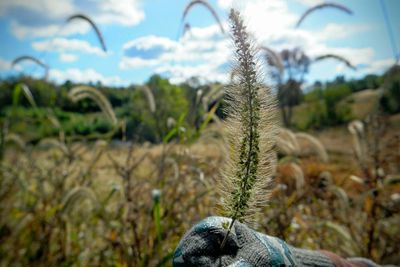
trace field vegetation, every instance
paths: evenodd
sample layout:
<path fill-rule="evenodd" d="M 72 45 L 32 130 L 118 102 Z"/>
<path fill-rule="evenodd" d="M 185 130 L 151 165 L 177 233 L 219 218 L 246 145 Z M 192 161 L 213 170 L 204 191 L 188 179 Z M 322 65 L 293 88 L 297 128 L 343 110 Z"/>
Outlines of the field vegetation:
<path fill-rule="evenodd" d="M 201 83 L 195 78 L 177 85 L 158 75 L 151 76 L 145 84 L 119 88 L 97 84 L 75 84 L 71 81 L 59 84 L 22 75 L 3 79 L 0 85 L 0 266 L 170 266 L 174 250 L 185 232 L 199 220 L 217 213 L 217 206 L 223 196 L 216 188 L 222 176 L 223 167 L 231 154 L 232 131 L 228 136 L 226 107 L 228 98 L 235 100 L 225 84 Z M 268 153 L 258 153 L 259 162 L 274 162 L 276 168 L 269 170 L 270 182 L 258 197 L 269 202 L 253 219 L 255 230 L 281 238 L 293 245 L 304 248 L 329 250 L 344 257 L 363 256 L 381 263 L 400 263 L 400 67 L 394 66 L 382 75 L 369 75 L 357 80 L 346 80 L 340 76 L 329 82 L 317 82 L 306 90 L 302 89 L 303 81 L 295 77 L 277 78 L 275 90 L 270 91 L 278 98 L 278 124 L 275 129 L 276 139 Z M 305 73 L 310 60 L 302 51 L 285 51 L 278 53 L 267 49 L 265 64 L 280 75 L 292 67 Z M 288 65 L 300 52 L 302 61 Z M 283 58 L 283 70 L 279 70 L 278 57 Z M 106 40 L 103 36 L 100 40 L 104 50 Z M 262 131 L 270 125 L 261 125 Z"/>

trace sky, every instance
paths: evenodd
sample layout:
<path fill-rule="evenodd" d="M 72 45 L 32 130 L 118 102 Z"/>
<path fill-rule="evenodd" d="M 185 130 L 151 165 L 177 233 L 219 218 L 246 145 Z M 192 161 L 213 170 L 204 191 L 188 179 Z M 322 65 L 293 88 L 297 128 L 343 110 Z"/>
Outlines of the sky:
<path fill-rule="evenodd" d="M 344 75 L 347 79 L 358 78 L 371 73 L 380 74 L 394 63 L 394 53 L 398 54 L 400 50 L 400 0 L 337 0 L 336 2 L 345 5 L 353 11 L 353 15 L 334 9 L 323 9 L 308 15 L 299 28 L 295 27 L 297 21 L 306 9 L 323 1 L 319 0 L 209 0 L 210 5 L 216 10 L 226 33 L 222 33 L 215 19 L 207 9 L 201 5 L 193 6 L 183 23 L 181 14 L 190 0 L 0 0 L 0 78 L 23 74 L 41 78 L 44 73 L 42 68 L 28 61 L 11 66 L 13 60 L 22 55 L 34 56 L 44 62 L 50 67 L 49 80 L 60 83 L 70 80 L 77 83 L 98 82 L 113 86 L 124 86 L 143 83 L 154 73 L 164 76 L 174 83 L 179 83 L 196 76 L 203 82 L 225 82 L 229 80 L 232 63 L 232 44 L 227 33 L 229 29 L 228 14 L 232 6 L 241 11 L 255 44 L 266 46 L 277 51 L 296 48 L 302 49 L 311 59 L 324 54 L 336 54 L 346 58 L 358 68 L 352 71 L 342 63 L 332 60 L 312 64 L 305 80 L 310 84 L 317 80 L 322 81 L 331 80 L 340 75 Z M 97 24 L 103 35 L 107 48 L 107 53 L 103 51 L 95 33 L 88 23 L 82 20 L 75 20 L 66 24 L 66 18 L 78 12 L 87 15 Z M 396 48 L 394 52 L 385 22 L 381 1 L 384 2 L 393 33 Z M 192 28 L 183 35 L 184 23 L 189 23 Z"/>

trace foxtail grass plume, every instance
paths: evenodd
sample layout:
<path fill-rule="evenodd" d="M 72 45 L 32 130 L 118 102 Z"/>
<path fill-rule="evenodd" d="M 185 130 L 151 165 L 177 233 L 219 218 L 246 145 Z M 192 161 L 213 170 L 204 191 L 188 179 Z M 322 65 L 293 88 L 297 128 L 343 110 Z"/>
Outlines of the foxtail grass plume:
<path fill-rule="evenodd" d="M 142 86 L 138 88 L 143 92 L 146 97 L 151 113 L 154 113 L 156 110 L 156 106 L 155 99 L 154 95 L 151 90 L 148 86 Z"/>
<path fill-rule="evenodd" d="M 74 20 L 81 20 L 85 21 L 90 24 L 93 29 L 94 30 L 99 41 L 104 52 L 107 52 L 107 50 L 105 42 L 102 34 L 100 30 L 97 26 L 95 22 L 87 16 L 83 14 L 75 14 L 69 17 L 68 17 L 66 22 L 68 23 Z"/>
<path fill-rule="evenodd" d="M 26 147 L 26 143 L 20 135 L 13 133 L 7 133 L 4 137 L 4 143 L 12 143 L 16 145 L 20 150 L 24 150 Z"/>
<path fill-rule="evenodd" d="M 216 102 L 220 101 L 224 96 L 225 92 L 224 88 L 220 85 L 212 85 L 207 93 L 203 94 L 203 98 L 202 96 L 201 101 L 202 102 L 204 110 L 208 110 L 209 106 Z"/>
<path fill-rule="evenodd" d="M 46 109 L 46 117 L 51 124 L 59 131 L 59 138 L 63 143 L 65 140 L 65 133 L 62 126 L 60 122 L 54 113 L 55 112 L 51 109 L 50 108 Z"/>
<path fill-rule="evenodd" d="M 35 100 L 31 91 L 27 85 L 23 83 L 20 83 L 16 85 L 13 95 L 13 104 L 16 105 L 18 104 L 21 92 L 22 92 L 24 96 L 25 96 L 32 108 L 37 109 L 37 105 Z"/>
<path fill-rule="evenodd" d="M 350 61 L 343 57 L 338 55 L 332 54 L 324 54 L 326 55 L 321 55 L 315 58 L 314 61 L 315 62 L 316 62 L 327 59 L 334 59 L 339 61 L 343 63 L 348 67 L 351 69 L 356 70 L 356 68 Z"/>
<path fill-rule="evenodd" d="M 295 181 L 296 185 L 296 190 L 298 191 L 302 191 L 304 187 L 305 184 L 305 180 L 303 171 L 301 168 L 297 163 L 291 162 L 289 165 L 291 172 L 291 179 L 292 177 Z"/>
<path fill-rule="evenodd" d="M 361 178 L 355 175 L 351 175 L 350 174 L 349 179 L 354 182 L 362 185 L 363 183 L 364 185 L 364 180 Z"/>
<path fill-rule="evenodd" d="M 225 32 L 222 24 L 217 13 L 216 12 L 213 8 L 207 1 L 203 0 L 191 0 L 185 8 L 183 14 L 182 19 L 181 21 L 183 22 L 188 14 L 192 7 L 196 5 L 203 5 L 212 15 L 218 24 L 220 28 L 222 34 L 226 33 Z"/>
<path fill-rule="evenodd" d="M 265 59 L 269 66 L 272 66 L 278 69 L 281 75 L 284 71 L 284 64 L 280 55 L 280 54 L 269 48 L 265 46 L 261 46 L 260 49 L 261 50 L 265 52 Z"/>
<path fill-rule="evenodd" d="M 306 10 L 298 21 L 296 25 L 296 27 L 299 27 L 302 22 L 303 22 L 305 18 L 315 11 L 320 9 L 329 8 L 334 8 L 342 11 L 350 15 L 354 14 L 353 13 L 352 10 L 351 10 L 345 6 L 337 3 L 331 2 L 326 2 L 324 3 L 318 4 Z"/>
<path fill-rule="evenodd" d="M 348 131 L 352 134 L 353 140 L 354 151 L 357 158 L 362 164 L 366 164 L 366 155 L 367 153 L 366 148 L 366 144 L 365 146 L 366 140 L 364 126 L 362 122 L 358 120 L 353 120 L 355 121 L 350 122 L 348 126 Z"/>
<path fill-rule="evenodd" d="M 294 133 L 289 130 L 284 128 L 280 128 L 278 134 L 276 138 L 276 146 L 278 153 L 285 155 L 296 156 L 300 154 L 300 147 L 296 137 Z"/>
<path fill-rule="evenodd" d="M 46 80 L 48 77 L 49 70 L 49 66 L 37 58 L 29 55 L 23 55 L 14 59 L 11 64 L 11 67 L 13 67 L 19 63 L 25 61 L 30 61 L 42 67 L 45 71 L 44 79 Z"/>
<path fill-rule="evenodd" d="M 71 214 L 72 211 L 76 208 L 81 206 L 83 201 L 88 200 L 90 201 L 92 206 L 94 209 L 100 206 L 100 204 L 96 195 L 94 191 L 91 189 L 87 187 L 78 186 L 70 190 L 65 196 L 62 201 L 62 213 L 68 215 L 66 214 Z"/>
<path fill-rule="evenodd" d="M 43 147 L 53 147 L 59 149 L 63 154 L 68 155 L 69 153 L 69 151 L 67 147 L 64 143 L 60 141 L 55 138 L 52 138 L 48 137 L 50 138 L 45 138 L 40 141 L 38 145 L 38 146 Z"/>
<path fill-rule="evenodd" d="M 351 255 L 356 255 L 360 254 L 359 244 L 356 243 L 356 242 L 348 230 L 343 226 L 339 224 L 332 221 L 324 221 L 326 222 L 318 223 L 314 226 L 317 227 L 321 227 L 325 229 L 329 232 L 331 232 L 338 237 L 341 241 L 341 247 Z"/>
<path fill-rule="evenodd" d="M 304 151 L 308 150 L 314 154 L 323 162 L 327 162 L 329 161 L 329 157 L 325 148 L 321 142 L 315 137 L 309 134 L 305 133 L 296 133 L 295 135 L 297 140 L 300 144 L 300 150 Z"/>
<path fill-rule="evenodd" d="M 23 83 L 18 83 L 15 87 L 13 94 L 13 106 L 15 107 L 19 104 L 21 92 L 23 94 L 37 114 L 39 118 L 43 118 L 43 115 L 39 110 L 34 97 L 31 91 L 27 85 Z M 45 115 L 48 120 L 55 128 L 59 130 L 60 138 L 63 141 L 65 136 L 60 123 L 54 114 L 53 110 L 51 109 L 46 109 L 46 111 Z"/>
<path fill-rule="evenodd" d="M 118 121 L 113 109 L 109 101 L 108 100 L 100 91 L 93 87 L 87 86 L 77 86 L 73 88 L 72 88 L 70 92 L 69 91 L 69 96 L 73 102 L 77 102 L 83 99 L 88 98 L 89 98 L 96 102 L 96 103 L 100 108 L 105 115 L 110 119 L 114 127 L 117 127 L 118 123 Z"/>
<path fill-rule="evenodd" d="M 333 184 L 329 186 L 328 189 L 333 195 L 335 195 L 340 202 L 341 204 L 341 208 L 344 209 L 348 209 L 350 206 L 349 198 L 348 195 L 344 189 L 339 186 L 333 185 Z"/>
<path fill-rule="evenodd" d="M 232 9 L 230 13 L 230 17 L 233 42 L 235 47 L 235 54 L 237 74 L 237 82 L 229 87 L 226 94 L 227 102 L 227 119 L 230 156 L 223 175 L 223 201 L 222 206 L 226 215 L 232 219 L 226 236 L 221 245 L 223 248 L 230 230 L 236 220 L 247 223 L 255 213 L 260 203 L 267 200 L 266 185 L 271 182 L 274 166 L 272 158 L 274 154 L 273 148 L 277 131 L 275 109 L 275 102 L 270 89 L 263 86 L 258 74 L 259 70 L 256 58 L 256 50 L 250 41 L 244 24 L 239 12 Z"/>

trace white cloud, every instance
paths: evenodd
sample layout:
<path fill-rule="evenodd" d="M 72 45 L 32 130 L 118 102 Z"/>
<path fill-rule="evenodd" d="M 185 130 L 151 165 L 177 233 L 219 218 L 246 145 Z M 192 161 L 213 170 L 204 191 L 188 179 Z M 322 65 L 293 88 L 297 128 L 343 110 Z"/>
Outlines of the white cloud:
<path fill-rule="evenodd" d="M 57 39 L 52 39 L 41 41 L 37 41 L 32 43 L 33 48 L 38 51 L 48 51 L 57 52 L 61 53 L 74 51 L 75 52 L 79 52 L 98 55 L 101 56 L 105 56 L 106 54 L 101 48 L 93 46 L 86 41 L 77 39 L 55 38 Z"/>
<path fill-rule="evenodd" d="M 140 5 L 138 0 L 103 0 L 96 2 L 99 4 L 98 9 L 98 20 L 100 23 L 109 24 L 113 23 L 120 24 L 126 26 L 131 26 L 136 25 L 144 19 L 146 14 L 141 10 Z"/>
<path fill-rule="evenodd" d="M 329 41 L 347 38 L 362 31 L 368 30 L 367 25 L 351 24 L 328 23 L 317 30 L 296 29 L 295 25 L 299 17 L 298 14 L 292 13 L 289 9 L 287 1 L 271 0 L 267 1 L 263 0 L 240 1 L 226 0 L 218 0 L 218 6 L 228 11 L 232 4 L 241 11 L 249 31 L 258 43 L 279 51 L 285 49 L 302 48 L 312 58 L 324 54 L 335 54 L 347 58 L 355 65 L 366 65 L 374 59 L 374 50 L 369 47 L 354 48 L 329 45 Z M 218 24 L 202 28 L 194 28 L 178 42 L 164 37 L 150 36 L 145 36 L 129 42 L 124 45 L 125 52 L 134 47 L 134 53 L 123 56 L 119 65 L 121 69 L 152 67 L 158 72 L 169 73 L 173 81 L 181 81 L 194 75 L 203 77 L 209 80 L 225 81 L 228 76 L 227 70 L 223 70 L 220 66 L 229 65 L 232 51 L 228 36 L 220 36 Z M 158 48 L 157 56 L 147 55 L 142 57 L 140 52 L 149 50 Z M 341 72 L 345 70 L 340 63 L 335 71 Z M 304 1 L 305 4 L 314 4 L 317 2 Z M 332 78 L 336 75 L 332 69 Z"/>
<path fill-rule="evenodd" d="M 272 0 L 267 1 L 261 0 L 254 0 L 233 2 L 233 0 L 218 0 L 219 6 L 229 12 L 228 8 L 233 4 L 239 8 L 250 31 L 258 42 L 278 50 L 297 47 L 305 48 L 308 50 L 315 50 L 319 46 L 325 45 L 327 40 L 335 40 L 345 38 L 356 33 L 368 30 L 367 25 L 340 24 L 327 21 L 321 29 L 312 31 L 301 28 L 295 28 L 299 15 L 294 13 L 289 10 L 288 1 Z"/>
<path fill-rule="evenodd" d="M 61 54 L 60 54 L 59 58 L 61 62 L 64 62 L 69 63 L 74 62 L 78 60 L 78 56 L 73 54 L 63 53 Z"/>
<path fill-rule="evenodd" d="M 350 36 L 354 38 L 355 34 L 369 30 L 370 26 L 363 24 L 346 24 L 327 21 L 319 30 L 308 30 L 305 28 L 295 28 L 295 24 L 299 18 L 298 14 L 293 13 L 289 10 L 288 1 L 271 0 L 267 1 L 261 0 L 240 1 L 226 0 L 218 0 L 218 5 L 226 10 L 233 4 L 240 10 L 245 20 L 249 30 L 260 44 L 271 48 L 277 51 L 284 49 L 292 49 L 298 47 L 304 50 L 310 58 L 325 54 L 336 54 L 346 58 L 354 65 L 367 65 L 374 61 L 374 50 L 370 47 L 362 47 L 358 48 L 345 46 L 331 45 L 329 41 L 334 40 L 344 39 Z M 315 0 L 296 0 L 304 5 L 311 6 L 321 3 L 323 1 Z M 338 64 L 336 68 L 336 72 L 343 72 L 345 68 L 343 64 Z M 338 73 L 332 72 L 332 78 Z"/>
<path fill-rule="evenodd" d="M 232 52 L 231 43 L 227 36 L 222 36 L 218 25 L 212 25 L 208 27 L 200 28 L 193 27 L 189 33 L 177 41 L 164 37 L 160 37 L 151 35 L 142 37 L 128 42 L 123 46 L 125 52 L 135 52 L 124 56 L 120 62 L 119 67 L 124 70 L 133 68 L 154 67 L 155 72 L 160 73 L 168 73 L 172 82 L 181 82 L 193 76 L 199 76 L 208 81 L 226 81 L 229 73 L 219 67 L 229 61 Z M 147 55 L 150 51 L 156 52 L 155 54 Z"/>
<path fill-rule="evenodd" d="M 11 66 L 11 63 L 8 61 L 0 58 L 0 71 L 3 71 L 10 70 Z"/>
<path fill-rule="evenodd" d="M 229 9 L 232 5 L 233 4 L 233 0 L 218 0 L 218 4 L 221 8 L 225 9 Z"/>
<path fill-rule="evenodd" d="M 51 69 L 49 73 L 49 78 L 57 82 L 65 82 L 66 80 L 70 80 L 79 83 L 98 82 L 99 80 L 102 84 L 111 85 L 127 85 L 127 82 L 123 80 L 117 76 L 105 76 L 99 73 L 95 70 L 90 68 L 81 70 L 76 68 L 72 68 L 65 70 Z"/>
<path fill-rule="evenodd" d="M 238 1 L 228 0 L 219 0 L 218 4 L 228 12 L 231 5 L 240 10 L 243 17 L 250 32 L 254 34 L 257 40 L 262 42 L 266 39 L 273 39 L 284 34 L 289 30 L 293 29 L 298 17 L 297 15 L 289 12 L 287 1 L 271 0 L 268 1 L 262 0 Z"/>
<path fill-rule="evenodd" d="M 368 64 L 374 61 L 374 56 L 375 54 L 373 48 L 355 48 L 347 47 L 335 48 L 321 47 L 321 49 L 314 52 L 318 54 L 316 55 L 332 54 L 341 56 L 348 60 L 355 67 Z M 344 74 L 344 72 L 349 71 L 349 68 L 345 64 L 338 61 L 334 59 L 328 59 L 323 61 L 327 61 L 336 62 L 335 67 L 331 78 L 334 78 L 334 76 Z M 326 64 L 321 61 L 312 66 L 311 70 L 314 68 L 320 68 L 327 65 L 321 65 Z M 360 69 L 354 70 L 356 71 L 351 70 L 353 76 L 355 74 L 360 74 Z"/>
<path fill-rule="evenodd" d="M 10 61 L 0 58 L 0 71 L 10 71 L 12 70 L 21 72 L 22 70 L 23 72 L 23 67 L 32 66 L 33 64 L 33 63 L 29 61 L 27 62 L 19 62 L 18 64 L 12 65 L 12 61 Z"/>
<path fill-rule="evenodd" d="M 245 20 L 249 30 L 254 36 L 257 41 L 262 44 L 277 50 L 286 49 L 291 49 L 295 47 L 299 47 L 307 50 L 307 52 L 321 49 L 322 46 L 326 46 L 326 41 L 342 39 L 359 32 L 368 30 L 367 25 L 340 24 L 327 21 L 327 22 L 321 29 L 312 31 L 301 28 L 294 28 L 300 15 L 290 12 L 287 1 L 273 0 L 266 1 L 262 0 L 252 0 L 244 2 L 243 0 L 239 8 Z M 218 0 L 219 5 L 227 10 L 233 0 Z"/>
<path fill-rule="evenodd" d="M 336 40 L 345 38 L 357 33 L 364 32 L 370 29 L 371 28 L 367 25 L 360 24 L 356 25 L 339 24 L 333 23 L 328 23 L 323 29 L 319 31 L 318 38 L 321 40 Z"/>
<path fill-rule="evenodd" d="M 131 58 L 129 57 L 123 57 L 120 62 L 119 67 L 120 69 L 124 70 L 138 68 L 150 67 L 155 66 L 161 64 L 161 61 L 158 59 L 144 59 L 136 57 Z"/>
<path fill-rule="evenodd" d="M 367 64 L 370 62 L 372 62 L 375 54 L 373 49 L 371 48 L 356 48 L 344 47 L 342 48 L 329 48 L 330 53 L 342 56 L 349 60 L 352 64 L 356 66 L 362 64 Z M 328 54 L 328 51 L 324 52 Z"/>
<path fill-rule="evenodd" d="M 225 73 L 218 70 L 218 65 L 212 65 L 206 63 L 198 65 L 168 65 L 170 64 L 162 65 L 154 70 L 158 73 L 167 73 L 171 74 L 170 81 L 172 83 L 177 83 L 175 84 L 181 83 L 185 81 L 191 77 L 199 77 L 201 82 L 213 82 L 217 81 L 222 82 L 228 82 L 229 75 Z"/>
<path fill-rule="evenodd" d="M 298 2 L 303 5 L 311 7 L 312 6 L 314 6 L 320 4 L 324 2 L 323 0 L 295 0 Z"/>
<path fill-rule="evenodd" d="M 136 47 L 139 49 L 147 49 L 151 48 L 155 46 L 159 46 L 165 49 L 172 49 L 176 47 L 177 46 L 176 42 L 164 37 L 154 36 L 155 35 L 151 35 L 149 36 L 141 37 L 128 42 L 123 45 L 123 49 L 128 49 L 131 47 Z"/>
<path fill-rule="evenodd" d="M 377 60 L 371 62 L 367 67 L 361 70 L 361 71 L 364 75 L 366 74 L 377 73 L 381 73 L 385 71 L 396 63 L 395 62 L 393 59 L 394 58 L 389 58 L 385 59 Z"/>
<path fill-rule="evenodd" d="M 73 1 L 69 0 L 56 0 L 58 1 L 42 0 L 29 1 L 23 0 L 2 0 L 0 3 L 0 15 L 3 15 L 10 11 L 17 9 L 21 9 L 28 10 L 38 13 L 40 13 L 51 18 L 55 18 L 64 17 L 72 13 L 77 11 L 76 7 L 73 5 Z"/>
<path fill-rule="evenodd" d="M 117 85 L 115 86 L 124 85 L 128 85 L 128 82 L 124 80 L 117 76 L 106 76 L 102 74 L 91 68 L 81 70 L 76 68 L 70 68 L 65 70 L 53 69 L 49 69 L 49 79 L 59 83 L 63 83 L 67 80 L 73 81 L 77 83 L 82 83 L 95 82 L 99 81 L 103 84 L 108 85 Z M 43 69 L 35 69 L 30 68 L 26 74 L 30 75 L 37 78 L 43 78 Z M 11 62 L 0 58 L 0 71 L 6 71 L 11 70 Z M 70 54 L 61 54 L 61 57 L 68 60 L 67 61 L 72 59 L 77 56 Z M 22 63 L 25 68 L 35 66 L 30 61 Z M 19 71 L 23 71 L 21 64 L 14 65 L 14 70 Z"/>
<path fill-rule="evenodd" d="M 53 24 L 48 25 L 36 26 L 25 25 L 18 22 L 19 21 L 11 20 L 11 31 L 18 39 L 22 39 L 28 37 L 46 37 L 63 36 L 67 36 L 73 34 L 85 34 L 90 30 L 90 26 L 86 24 L 70 24 L 61 26 Z"/>
<path fill-rule="evenodd" d="M 69 0 L 37 0 L 33 1 L 19 0 L 2 0 L 0 3 L 0 16 L 7 16 L 11 21 L 11 31 L 17 38 L 34 37 L 50 37 L 56 34 L 63 35 L 68 35 L 78 33 L 82 34 L 87 32 L 91 29 L 88 24 L 82 21 L 72 21 L 65 26 L 65 21 L 67 17 L 75 13 L 84 13 L 93 19 L 98 24 L 116 24 L 126 26 L 131 26 L 139 24 L 145 18 L 145 14 L 140 4 L 141 0 L 104 0 L 100 1 L 84 0 L 77 1 Z"/>

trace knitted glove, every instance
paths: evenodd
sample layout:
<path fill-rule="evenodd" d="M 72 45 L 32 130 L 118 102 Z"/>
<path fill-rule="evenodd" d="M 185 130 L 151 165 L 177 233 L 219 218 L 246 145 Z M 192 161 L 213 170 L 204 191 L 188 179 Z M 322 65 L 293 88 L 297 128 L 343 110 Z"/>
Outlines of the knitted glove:
<path fill-rule="evenodd" d="M 283 241 L 277 238 L 259 233 L 249 228 L 245 225 L 239 222 L 235 222 L 229 234 L 225 247 L 221 250 L 220 245 L 228 230 L 222 227 L 230 224 L 231 219 L 222 217 L 208 217 L 196 225 L 186 233 L 178 245 L 173 257 L 173 267 L 202 266 L 218 266 L 241 267 L 280 266 L 305 266 L 336 267 L 380 267 L 370 260 L 362 258 L 354 258 L 344 259 L 333 253 L 328 251 L 314 251 L 295 248 L 287 244 Z M 393 265 L 387 265 L 384 267 L 396 267 Z"/>
<path fill-rule="evenodd" d="M 177 267 L 188 266 L 218 266 L 247 267 L 252 266 L 256 267 L 261 266 L 310 266 L 333 267 L 335 266 L 329 258 L 323 254 L 318 252 L 303 250 L 294 248 L 288 245 L 283 241 L 277 238 L 261 234 L 252 230 L 245 225 L 239 222 L 235 222 L 228 237 L 225 247 L 221 250 L 220 245 L 227 232 L 222 225 L 227 225 L 231 222 L 229 218 L 219 217 L 209 217 L 196 225 L 183 237 L 174 254 L 173 262 L 173 266 Z"/>

